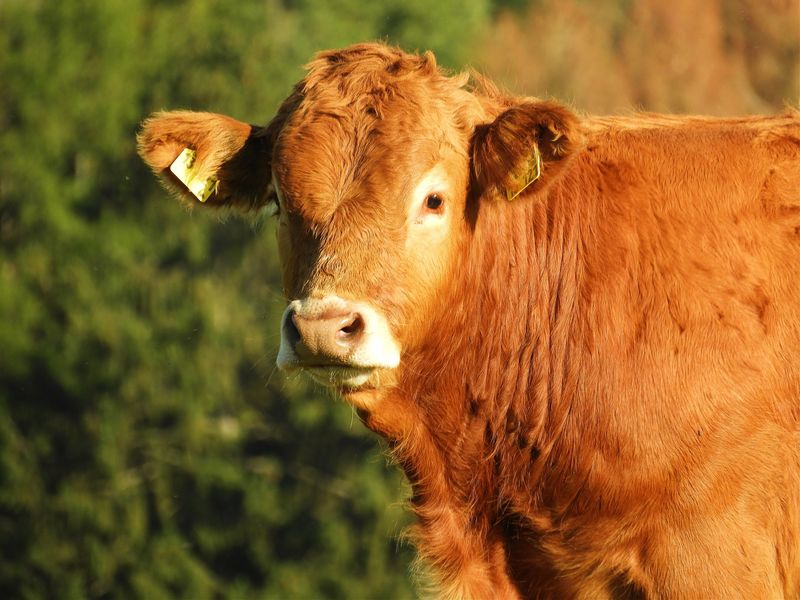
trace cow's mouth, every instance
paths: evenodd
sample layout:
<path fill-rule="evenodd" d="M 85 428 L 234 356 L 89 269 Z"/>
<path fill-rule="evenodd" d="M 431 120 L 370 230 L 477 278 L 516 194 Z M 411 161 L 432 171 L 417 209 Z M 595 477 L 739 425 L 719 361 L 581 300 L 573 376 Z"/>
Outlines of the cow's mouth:
<path fill-rule="evenodd" d="M 335 388 L 340 391 L 358 390 L 368 387 L 376 387 L 378 375 L 378 369 L 370 367 L 359 367 L 326 365 L 324 366 L 308 366 L 303 368 L 315 381 L 327 387 Z"/>

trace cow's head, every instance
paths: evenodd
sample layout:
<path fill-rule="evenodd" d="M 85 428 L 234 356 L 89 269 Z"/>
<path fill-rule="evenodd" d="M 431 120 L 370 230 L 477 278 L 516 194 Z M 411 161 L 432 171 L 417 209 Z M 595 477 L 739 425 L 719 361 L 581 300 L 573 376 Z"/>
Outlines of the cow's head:
<path fill-rule="evenodd" d="M 467 75 L 446 77 L 430 53 L 418 57 L 378 44 L 361 44 L 339 51 L 322 52 L 308 65 L 308 72 L 267 127 L 251 126 L 224 116 L 190 112 L 158 113 L 145 122 L 139 138 L 140 154 L 173 192 L 192 204 L 248 210 L 272 209 L 276 214 L 284 291 L 289 303 L 282 320 L 278 365 L 285 370 L 304 369 L 319 381 L 345 392 L 391 386 L 406 356 L 423 348 L 435 315 L 448 311 L 442 291 L 468 251 L 482 203 L 524 202 L 549 185 L 577 145 L 576 116 L 554 103 L 504 98 L 485 83 L 481 92 L 469 90 Z"/>

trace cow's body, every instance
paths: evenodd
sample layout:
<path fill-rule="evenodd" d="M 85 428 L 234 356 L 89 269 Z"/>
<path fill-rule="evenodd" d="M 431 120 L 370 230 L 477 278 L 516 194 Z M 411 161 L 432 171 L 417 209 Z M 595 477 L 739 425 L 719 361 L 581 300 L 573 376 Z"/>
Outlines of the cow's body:
<path fill-rule="evenodd" d="M 555 597 L 625 597 L 624 590 L 642 590 L 646 597 L 729 598 L 794 597 L 798 594 L 800 495 L 800 121 L 794 116 L 740 122 L 648 117 L 592 123 L 586 148 L 540 203 L 482 207 L 475 233 L 477 251 L 465 257 L 464 282 L 454 278 L 448 314 L 436 326 L 439 363 L 410 365 L 406 386 L 391 396 L 396 412 L 374 425 L 410 442 L 406 460 L 429 486 L 418 484 L 423 536 L 435 539 L 430 558 L 450 571 L 509 573 L 526 598 L 545 588 Z M 483 524 L 480 536 L 459 554 L 476 522 Z"/>
<path fill-rule="evenodd" d="M 578 120 L 550 102 L 532 106 L 542 118 L 535 144 L 543 149 L 543 175 L 510 204 L 485 184 L 493 165 L 459 167 L 458 156 L 481 162 L 481 145 L 496 126 L 513 99 L 486 97 L 474 106 L 472 149 L 459 148 L 459 135 L 443 136 L 456 150 L 447 171 L 452 213 L 428 209 L 408 220 L 385 206 L 361 218 L 345 190 L 400 190 L 413 167 L 376 173 L 357 159 L 351 184 L 340 171 L 321 184 L 306 152 L 311 134 L 343 135 L 315 118 L 312 108 L 324 102 L 306 85 L 309 110 L 291 99 L 266 134 L 275 186 L 283 189 L 281 231 L 290 307 L 286 356 L 313 372 L 321 368 L 360 411 L 366 424 L 387 438 L 413 486 L 419 552 L 434 568 L 443 594 L 456 598 L 800 598 L 800 119 L 797 115 L 733 120 L 648 116 Z M 383 294 L 371 308 L 357 308 L 370 336 L 380 320 L 393 342 L 373 370 L 361 359 L 334 357 L 317 325 L 332 309 L 322 292 L 360 301 Z M 399 291 L 378 292 L 392 277 L 373 270 L 355 281 L 352 264 L 370 270 L 368 256 L 395 266 Z M 146 158 L 169 137 L 148 125 L 142 146 Z M 359 369 L 362 379 L 346 379 L 331 361 Z M 348 235 L 376 248 L 361 256 Z M 431 235 L 444 250 L 429 262 Z M 324 204 L 332 189 L 345 198 L 337 205 Z M 356 327 L 351 320 L 335 329 L 340 338 Z M 452 180 L 469 187 L 457 201 Z M 381 222 L 387 240 L 372 242 Z M 346 212 L 355 233 L 337 220 Z M 378 141 L 363 156 L 383 151 Z M 166 161 L 148 160 L 160 173 Z M 372 179 L 385 175 L 384 188 Z"/>

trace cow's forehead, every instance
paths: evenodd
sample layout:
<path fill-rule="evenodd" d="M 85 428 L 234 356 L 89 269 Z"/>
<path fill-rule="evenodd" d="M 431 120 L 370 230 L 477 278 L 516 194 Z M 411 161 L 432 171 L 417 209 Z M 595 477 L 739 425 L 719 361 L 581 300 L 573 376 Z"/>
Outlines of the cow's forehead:
<path fill-rule="evenodd" d="M 273 154 L 273 169 L 288 201 L 294 203 L 314 221 L 324 222 L 346 201 L 379 202 L 396 202 L 404 190 L 412 188 L 416 178 L 428 170 L 447 153 L 467 154 L 469 133 L 461 116 L 476 99 L 463 89 L 466 80 L 462 77 L 448 78 L 436 66 L 431 56 L 409 55 L 381 48 L 365 47 L 342 53 L 323 54 L 309 65 L 309 73 L 295 90 Z"/>
<path fill-rule="evenodd" d="M 305 112 L 290 119 L 278 140 L 273 166 L 277 184 L 292 207 L 314 222 L 326 222 L 344 203 L 355 202 L 365 205 L 385 204 L 387 208 L 398 206 L 416 184 L 418 179 L 445 156 L 454 152 L 454 144 L 448 140 L 446 129 L 450 125 L 442 114 L 416 106 L 401 106 L 389 106 L 385 116 L 379 120 L 369 113 L 360 114 L 354 109 L 333 115 L 323 109 Z"/>

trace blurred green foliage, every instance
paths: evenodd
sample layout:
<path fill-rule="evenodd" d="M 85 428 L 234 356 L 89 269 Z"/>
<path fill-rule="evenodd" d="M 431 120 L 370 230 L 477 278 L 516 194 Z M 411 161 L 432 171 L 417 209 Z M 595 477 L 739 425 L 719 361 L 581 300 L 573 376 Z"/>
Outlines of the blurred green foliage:
<path fill-rule="evenodd" d="M 401 501 L 407 494 L 399 471 L 387 468 L 384 452 L 347 407 L 301 379 L 287 380 L 273 369 L 282 307 L 271 223 L 254 225 L 185 210 L 169 200 L 135 154 L 136 124 L 153 110 L 180 107 L 223 112 L 251 122 L 266 123 L 316 50 L 379 37 L 407 46 L 436 49 L 442 63 L 462 61 L 468 37 L 487 17 L 485 1 L 411 0 L 368 3 L 357 1 L 89 0 L 62 2 L 7 0 L 0 4 L 0 477 L 0 598 L 413 598 L 408 569 L 410 550 L 396 540 L 407 520 Z"/>

